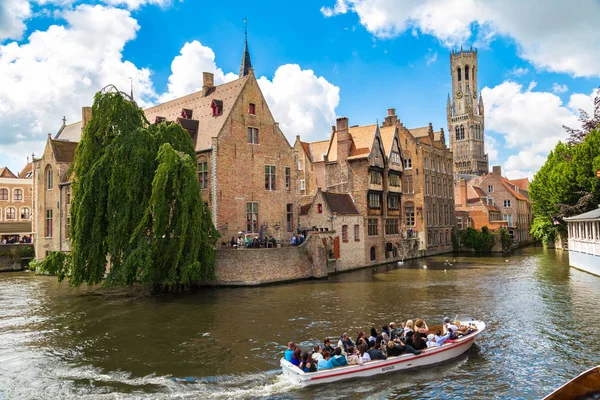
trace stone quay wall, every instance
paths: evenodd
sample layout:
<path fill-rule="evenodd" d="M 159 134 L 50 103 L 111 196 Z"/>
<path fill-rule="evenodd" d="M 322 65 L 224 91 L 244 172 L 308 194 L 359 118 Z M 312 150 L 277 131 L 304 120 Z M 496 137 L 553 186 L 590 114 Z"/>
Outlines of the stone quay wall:
<path fill-rule="evenodd" d="M 24 265 L 28 264 L 30 260 L 34 258 L 34 249 L 32 244 L 8 244 L 4 245 L 0 245 L 0 272 L 9 271 L 18 271 L 23 269 Z"/>
<path fill-rule="evenodd" d="M 215 265 L 216 280 L 208 283 L 220 286 L 248 286 L 290 281 L 313 278 L 320 278 L 327 277 L 327 259 L 324 245 L 321 240 L 309 236 L 301 246 L 285 246 L 280 248 L 264 249 L 217 249 Z"/>

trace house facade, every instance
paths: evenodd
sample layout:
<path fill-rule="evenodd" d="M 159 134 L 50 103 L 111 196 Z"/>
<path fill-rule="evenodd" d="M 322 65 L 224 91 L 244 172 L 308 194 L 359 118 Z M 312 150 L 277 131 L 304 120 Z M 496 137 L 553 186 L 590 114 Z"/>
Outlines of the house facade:
<path fill-rule="evenodd" d="M 219 85 L 214 85 L 214 74 L 203 72 L 203 88 L 199 91 L 144 110 L 149 123 L 171 122 L 179 124 L 189 132 L 195 146 L 198 175 L 203 201 L 210 207 L 214 223 L 224 244 L 240 233 L 255 235 L 268 235 L 287 242 L 298 228 L 299 209 L 296 199 L 296 188 L 298 165 L 296 154 L 274 119 L 255 78 L 246 42 L 238 79 Z M 68 229 L 70 190 L 70 179 L 67 174 L 84 126 L 91 116 L 91 109 L 86 107 L 82 110 L 82 121 L 69 125 L 64 124 L 54 138 L 49 137 L 43 156 L 34 162 L 35 231 L 41 239 L 37 244 L 36 251 L 39 260 L 44 259 L 47 253 L 54 250 L 69 251 Z"/>
<path fill-rule="evenodd" d="M 457 231 L 465 230 L 469 227 L 479 230 L 484 226 L 488 227 L 491 231 L 497 231 L 508 226 L 508 222 L 503 219 L 501 211 L 495 204 L 495 201 L 478 185 L 479 181 L 477 178 L 468 181 L 462 178 L 454 187 L 455 199 L 455 210 Z"/>
<path fill-rule="evenodd" d="M 395 114 L 395 109 L 389 109 L 383 124 L 384 127 L 393 126 L 397 128 L 403 155 L 404 170 L 403 181 L 403 230 L 412 232 L 419 238 L 423 255 L 430 255 L 452 251 L 451 236 L 454 226 L 454 193 L 453 189 L 452 153 L 446 144 L 444 130 L 434 131 L 431 125 L 419 128 L 407 129 Z"/>
<path fill-rule="evenodd" d="M 507 228 L 513 239 L 513 242 L 520 243 L 524 243 L 532 241 L 532 237 L 530 233 L 532 220 L 532 213 L 531 202 L 527 190 L 522 190 L 524 184 L 522 179 L 515 183 L 502 176 L 502 170 L 500 166 L 493 166 L 492 172 L 482 177 L 480 185 L 494 201 L 495 205 L 500 209 L 503 219 L 508 222 Z"/>
<path fill-rule="evenodd" d="M 31 237 L 33 231 L 31 222 L 33 217 L 32 198 L 33 200 L 33 187 L 32 182 L 31 163 L 27 162 L 26 166 L 23 169 L 18 175 L 15 174 L 6 167 L 0 168 L 0 243 L 7 242 L 19 242 L 27 238 Z"/>

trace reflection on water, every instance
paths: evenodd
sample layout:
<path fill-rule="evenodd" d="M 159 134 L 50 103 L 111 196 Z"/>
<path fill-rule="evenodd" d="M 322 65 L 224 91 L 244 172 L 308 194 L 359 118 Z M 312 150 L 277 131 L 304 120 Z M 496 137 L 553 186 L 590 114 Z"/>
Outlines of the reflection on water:
<path fill-rule="evenodd" d="M 188 398 L 275 397 L 282 398 L 370 398 L 374 399 L 427 398 L 538 398 L 585 369 L 600 363 L 600 342 L 589 328 L 597 325 L 600 300 L 600 278 L 569 268 L 566 254 L 531 247 L 509 256 L 485 258 L 446 255 L 339 275 L 326 280 L 257 288 L 212 289 L 175 296 L 148 297 L 138 289 L 73 289 L 50 278 L 24 273 L 0 274 L 0 398 L 76 397 L 109 398 L 116 392 L 121 397 Z M 288 384 L 278 371 L 278 360 L 288 340 L 297 340 L 307 347 L 321 341 L 323 337 L 349 333 L 390 322 L 422 317 L 432 324 L 459 313 L 471 315 L 486 321 L 488 328 L 479 341 L 465 356 L 444 364 L 416 370 L 321 387 L 300 389 Z"/>

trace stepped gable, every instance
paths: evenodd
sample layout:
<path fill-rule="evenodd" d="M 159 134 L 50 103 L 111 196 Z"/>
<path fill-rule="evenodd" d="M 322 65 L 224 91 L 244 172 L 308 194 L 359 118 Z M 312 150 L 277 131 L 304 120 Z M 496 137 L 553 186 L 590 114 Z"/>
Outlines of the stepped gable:
<path fill-rule="evenodd" d="M 69 163 L 73 162 L 75 153 L 78 143 L 79 142 L 75 142 L 63 140 L 50 139 L 50 142 L 56 161 L 60 163 Z"/>
<path fill-rule="evenodd" d="M 182 109 L 192 110 L 194 119 L 198 121 L 197 137 L 195 144 L 196 151 L 202 151 L 211 149 L 212 138 L 218 136 L 225 122 L 229 117 L 233 108 L 241 93 L 250 75 L 245 75 L 239 79 L 211 88 L 206 95 L 204 90 L 199 91 L 164 103 L 147 109 L 144 111 L 148 121 L 153 121 L 158 117 L 164 117 L 168 121 L 174 121 L 181 116 Z M 222 113 L 217 116 L 213 116 L 212 107 L 213 100 L 222 102 Z"/>

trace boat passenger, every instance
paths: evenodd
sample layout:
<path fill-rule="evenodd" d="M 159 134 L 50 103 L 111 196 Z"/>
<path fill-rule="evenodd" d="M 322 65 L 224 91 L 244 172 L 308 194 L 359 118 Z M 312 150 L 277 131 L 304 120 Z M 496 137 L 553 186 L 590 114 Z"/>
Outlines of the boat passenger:
<path fill-rule="evenodd" d="M 423 335 L 416 333 L 411 334 L 412 339 L 411 344 L 414 349 L 417 350 L 422 350 L 426 348 L 427 348 L 427 346 L 426 342 L 422 336 Z"/>
<path fill-rule="evenodd" d="M 330 359 L 331 359 L 331 353 L 327 350 L 323 350 L 322 354 L 323 358 L 322 359 L 318 361 L 318 364 L 317 369 L 320 370 L 333 368 L 333 366 Z"/>
<path fill-rule="evenodd" d="M 349 365 L 363 365 L 364 361 L 359 351 L 357 350 L 352 346 L 350 346 L 347 350 L 347 358 L 346 356 Z"/>
<path fill-rule="evenodd" d="M 348 362 L 346 358 L 342 353 L 342 351 L 341 347 L 337 347 L 334 352 L 332 357 L 331 358 L 331 363 L 333 367 L 343 366 L 348 365 Z"/>
<path fill-rule="evenodd" d="M 448 330 L 450 330 L 453 332 L 457 332 L 459 328 L 458 327 L 456 324 L 452 323 L 449 317 L 445 317 L 443 326 L 445 335 L 447 332 L 448 334 Z"/>
<path fill-rule="evenodd" d="M 301 356 L 302 352 L 300 348 L 298 347 L 295 348 L 294 353 L 290 362 L 294 365 L 297 366 L 299 366 L 302 360 Z"/>
<path fill-rule="evenodd" d="M 407 320 L 407 321 L 404 328 L 405 335 L 409 332 L 414 332 L 414 325 L 413 320 Z"/>
<path fill-rule="evenodd" d="M 295 347 L 296 349 L 296 345 L 295 343 L 290 341 L 288 344 L 288 348 L 287 349 L 284 353 L 284 356 L 285 360 L 291 362 L 294 352 Z"/>
<path fill-rule="evenodd" d="M 363 362 L 366 362 L 371 361 L 370 354 L 369 356 L 368 350 L 368 346 L 366 343 L 362 343 L 359 347 L 359 352 L 363 360 Z"/>
<path fill-rule="evenodd" d="M 381 334 L 383 338 L 383 341 L 387 343 L 391 338 L 389 328 L 387 325 L 383 325 Z"/>
<path fill-rule="evenodd" d="M 344 355 L 346 355 L 347 351 L 347 347 L 354 346 L 354 344 L 347 333 L 344 333 L 341 337 L 338 343 L 338 348 L 341 348 Z"/>
<path fill-rule="evenodd" d="M 443 336 L 441 330 L 438 329 L 436 332 L 435 337 L 436 341 L 440 344 L 440 347 L 442 345 L 448 340 L 452 339 L 452 332 L 451 328 L 450 331 L 444 335 Z"/>
<path fill-rule="evenodd" d="M 421 333 L 422 337 L 426 337 L 429 330 L 429 329 L 425 321 L 419 318 L 415 322 L 415 331 Z"/>
<path fill-rule="evenodd" d="M 397 328 L 395 322 L 390 322 L 390 336 L 391 340 L 396 340 L 394 339 L 400 338 L 404 336 L 404 330 L 401 328 Z"/>
<path fill-rule="evenodd" d="M 361 330 L 357 332 L 357 338 L 355 342 L 356 347 L 358 348 L 359 343 L 358 342 L 362 339 L 364 339 L 366 342 L 366 337 L 365 332 Z"/>
<path fill-rule="evenodd" d="M 429 334 L 427 337 L 427 348 L 434 347 L 438 347 L 440 346 L 435 339 L 435 335 L 433 334 Z"/>
<path fill-rule="evenodd" d="M 377 340 L 376 339 L 378 335 L 377 331 L 375 327 L 372 327 L 370 331 L 370 335 L 368 339 L 368 343 L 369 342 L 373 340 Z"/>
<path fill-rule="evenodd" d="M 376 342 L 374 341 L 370 341 L 369 346 L 370 344 L 370 348 L 368 351 L 369 357 L 370 355 L 371 360 L 383 360 L 387 359 L 387 356 L 380 351 L 376 346 Z"/>
<path fill-rule="evenodd" d="M 304 352 L 303 354 L 302 352 L 302 360 L 299 366 L 299 367 L 302 371 L 306 373 L 311 372 L 316 372 L 317 370 L 317 363 L 309 356 L 308 352 Z"/>
<path fill-rule="evenodd" d="M 393 357 L 398 356 L 403 352 L 401 346 L 393 341 L 392 342 L 391 340 L 387 342 L 387 354 L 389 357 Z"/>
<path fill-rule="evenodd" d="M 330 355 L 334 350 L 335 349 L 331 346 L 331 342 L 329 338 L 325 338 L 323 342 L 324 343 L 323 350 L 323 351 L 326 350 L 330 352 Z"/>
<path fill-rule="evenodd" d="M 314 346 L 312 355 L 311 356 L 312 358 L 315 362 L 316 364 L 320 359 L 324 358 L 323 357 L 321 353 L 321 348 L 319 345 L 315 345 L 317 346 Z"/>

